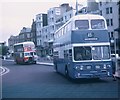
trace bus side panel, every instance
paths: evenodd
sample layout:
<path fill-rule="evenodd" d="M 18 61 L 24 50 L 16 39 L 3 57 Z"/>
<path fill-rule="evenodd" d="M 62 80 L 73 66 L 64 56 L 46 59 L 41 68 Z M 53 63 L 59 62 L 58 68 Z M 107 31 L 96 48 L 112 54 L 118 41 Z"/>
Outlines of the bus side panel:
<path fill-rule="evenodd" d="M 65 75 L 65 69 L 67 66 L 69 73 L 70 71 L 70 76 L 71 74 L 71 61 L 67 59 L 55 59 L 54 62 L 54 68 L 56 64 L 57 66 L 57 71 L 64 75 Z"/>
<path fill-rule="evenodd" d="M 14 55 L 14 61 L 17 63 L 24 63 L 23 53 L 21 52 L 15 52 Z"/>

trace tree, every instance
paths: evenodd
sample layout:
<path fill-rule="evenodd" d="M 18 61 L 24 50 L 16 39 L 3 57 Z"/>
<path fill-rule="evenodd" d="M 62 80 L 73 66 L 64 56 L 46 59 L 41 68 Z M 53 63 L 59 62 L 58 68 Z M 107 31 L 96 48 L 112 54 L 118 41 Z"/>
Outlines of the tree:
<path fill-rule="evenodd" d="M 0 45 L 0 55 L 6 55 L 8 52 L 8 46 Z"/>

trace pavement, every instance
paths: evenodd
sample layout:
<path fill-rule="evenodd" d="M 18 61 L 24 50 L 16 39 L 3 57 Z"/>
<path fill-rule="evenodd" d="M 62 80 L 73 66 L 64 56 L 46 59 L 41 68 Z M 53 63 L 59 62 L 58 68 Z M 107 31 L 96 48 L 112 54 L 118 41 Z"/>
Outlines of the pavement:
<path fill-rule="evenodd" d="M 116 71 L 114 75 L 116 77 L 120 79 L 120 69 Z"/>
<path fill-rule="evenodd" d="M 120 59 L 118 59 L 117 62 L 117 70 L 114 75 L 116 77 L 120 79 Z"/>
<path fill-rule="evenodd" d="M 39 57 L 37 63 L 37 64 L 48 65 L 53 66 L 54 64 L 53 65 L 53 61 L 54 60 L 43 57 Z"/>

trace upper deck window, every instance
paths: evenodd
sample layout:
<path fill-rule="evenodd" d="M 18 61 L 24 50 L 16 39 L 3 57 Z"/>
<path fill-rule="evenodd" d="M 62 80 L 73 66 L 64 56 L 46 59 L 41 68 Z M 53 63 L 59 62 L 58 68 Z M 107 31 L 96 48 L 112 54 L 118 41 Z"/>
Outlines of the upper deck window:
<path fill-rule="evenodd" d="M 89 29 L 89 24 L 88 20 L 76 20 L 75 23 L 75 28 L 78 29 Z"/>
<path fill-rule="evenodd" d="M 97 19 L 95 20 L 91 20 L 91 28 L 94 29 L 105 29 L 105 21 L 101 19 Z"/>

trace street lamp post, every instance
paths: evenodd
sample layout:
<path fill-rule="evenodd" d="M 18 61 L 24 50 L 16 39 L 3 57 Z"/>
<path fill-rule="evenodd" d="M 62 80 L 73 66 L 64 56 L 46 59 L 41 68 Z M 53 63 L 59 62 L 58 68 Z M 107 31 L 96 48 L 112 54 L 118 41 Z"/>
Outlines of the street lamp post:
<path fill-rule="evenodd" d="M 78 15 L 78 1 L 76 0 L 76 15 Z"/>
<path fill-rule="evenodd" d="M 115 56 L 115 70 L 116 72 L 118 70 L 117 66 L 118 68 L 117 64 L 117 60 L 116 56 L 117 52 L 115 51 L 117 51 L 116 42 L 117 34 L 115 30 L 114 33 L 114 44 Z"/>

